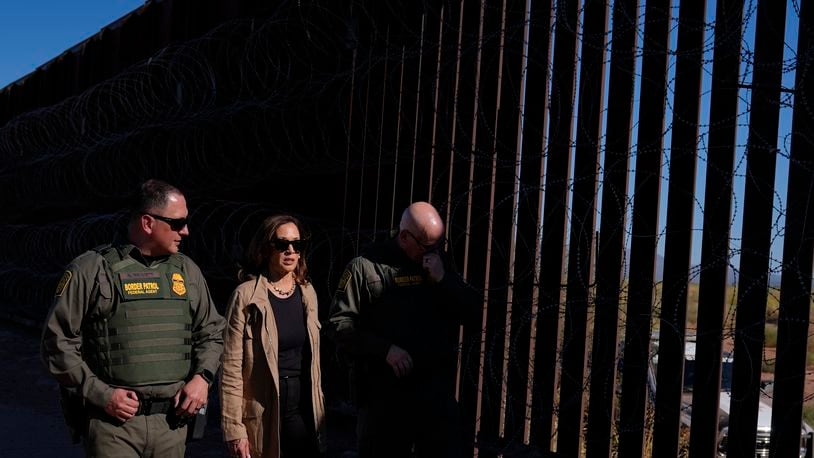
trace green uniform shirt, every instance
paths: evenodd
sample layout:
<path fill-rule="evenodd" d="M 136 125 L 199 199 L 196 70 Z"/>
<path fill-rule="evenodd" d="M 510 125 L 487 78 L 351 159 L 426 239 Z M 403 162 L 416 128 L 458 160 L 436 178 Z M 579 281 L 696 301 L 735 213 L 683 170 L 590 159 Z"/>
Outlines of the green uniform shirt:
<path fill-rule="evenodd" d="M 355 363 L 364 363 L 366 376 L 378 379 L 392 377 L 392 372 L 385 359 L 390 345 L 394 344 L 408 352 L 413 359 L 415 367 L 413 375 L 419 378 L 423 375 L 434 376 L 449 372 L 454 375 L 457 353 L 458 325 L 477 316 L 480 296 L 451 269 L 449 262 L 445 262 L 445 274 L 441 282 L 432 283 L 420 265 L 408 258 L 394 239 L 374 246 L 367 253 L 351 260 L 341 278 L 331 306 L 326 334 L 343 350 L 354 357 Z"/>
<path fill-rule="evenodd" d="M 104 259 L 97 251 L 92 250 L 84 253 L 71 262 L 58 285 L 53 305 L 48 315 L 42 337 L 41 357 L 48 371 L 61 384 L 67 387 L 75 387 L 88 402 L 102 408 L 109 402 L 114 386 L 108 384 L 91 371 L 82 356 L 82 336 L 83 322 L 88 314 L 95 316 L 109 316 L 112 311 L 103 309 L 113 302 L 99 299 L 103 297 L 110 298 L 115 294 L 114 283 L 104 265 Z M 187 291 L 192 315 L 192 335 L 191 370 L 187 379 L 205 369 L 214 374 L 219 366 L 223 346 L 222 335 L 224 320 L 215 307 L 205 280 L 198 266 L 189 258 L 179 254 L 182 259 Z M 134 387 L 124 387 L 138 392 L 147 397 L 173 397 L 186 380 L 180 380 L 175 383 Z M 133 245 L 123 245 L 118 247 L 123 255 L 131 257 L 144 266 L 147 262 Z M 153 263 L 168 262 L 169 257 L 156 259 Z"/>

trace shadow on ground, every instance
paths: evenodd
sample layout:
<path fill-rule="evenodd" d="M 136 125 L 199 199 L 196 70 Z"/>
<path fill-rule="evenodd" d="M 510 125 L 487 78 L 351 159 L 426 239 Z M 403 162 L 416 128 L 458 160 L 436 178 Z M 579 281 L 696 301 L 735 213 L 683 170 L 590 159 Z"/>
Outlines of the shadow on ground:
<path fill-rule="evenodd" d="M 0 323 L 0 360 L 5 362 L 0 381 L 0 458 L 25 458 L 55 456 L 63 458 L 76 458 L 84 456 L 81 446 L 71 444 L 61 415 L 57 383 L 45 371 L 39 359 L 39 330 L 10 323 Z M 355 418 L 351 410 L 343 406 L 329 407 L 327 415 L 328 425 L 328 458 L 356 458 L 354 443 Z M 210 396 L 210 413 L 203 439 L 188 443 L 186 457 L 226 457 L 220 426 L 220 406 L 214 386 Z"/>

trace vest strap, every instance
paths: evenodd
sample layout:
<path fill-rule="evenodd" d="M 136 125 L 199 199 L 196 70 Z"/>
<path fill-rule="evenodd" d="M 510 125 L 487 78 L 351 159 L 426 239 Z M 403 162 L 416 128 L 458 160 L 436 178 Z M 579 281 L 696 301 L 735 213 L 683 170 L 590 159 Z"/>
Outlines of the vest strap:
<path fill-rule="evenodd" d="M 190 353 L 163 353 L 161 354 L 133 355 L 127 356 L 115 357 L 110 359 L 110 364 L 116 366 L 122 365 L 154 362 L 169 361 L 190 360 L 191 357 Z"/>
<path fill-rule="evenodd" d="M 191 345 L 192 340 L 188 338 L 158 338 L 154 339 L 137 340 L 110 344 L 110 350 L 115 351 L 125 349 L 131 349 L 153 347 L 176 346 L 183 345 L 187 346 Z"/>
<path fill-rule="evenodd" d="M 129 326 L 121 328 L 108 328 L 108 335 L 111 336 L 148 332 L 175 331 L 181 331 L 179 330 L 188 331 L 192 329 L 191 325 L 178 323 L 160 323 L 158 324 L 150 324 Z"/>

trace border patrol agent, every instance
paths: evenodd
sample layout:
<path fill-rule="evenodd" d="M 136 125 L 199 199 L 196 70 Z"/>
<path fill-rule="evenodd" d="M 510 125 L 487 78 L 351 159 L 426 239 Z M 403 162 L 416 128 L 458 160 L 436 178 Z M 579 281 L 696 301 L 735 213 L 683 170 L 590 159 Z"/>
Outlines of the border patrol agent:
<path fill-rule="evenodd" d="M 463 441 L 457 402 L 454 398 L 459 325 L 475 318 L 480 299 L 479 294 L 450 269 L 443 247 L 444 225 L 435 208 L 427 202 L 415 202 L 403 212 L 398 237 L 372 247 L 363 255 L 351 260 L 341 278 L 331 306 L 326 333 L 351 359 L 351 395 L 358 409 L 357 436 L 360 457 L 435 457 L 454 458 L 462 455 Z"/>
<path fill-rule="evenodd" d="M 131 457 L 184 457 L 188 420 L 206 406 L 209 388 L 220 363 L 224 320 L 215 308 L 205 280 L 198 266 L 178 251 L 182 238 L 188 235 L 186 201 L 179 189 L 158 180 L 149 180 L 143 184 L 131 210 L 126 241 L 98 247 L 83 254 L 72 261 L 58 284 L 53 305 L 46 322 L 42 337 L 42 359 L 49 373 L 59 382 L 66 421 L 75 441 L 81 438 L 88 457 L 126 456 Z"/>

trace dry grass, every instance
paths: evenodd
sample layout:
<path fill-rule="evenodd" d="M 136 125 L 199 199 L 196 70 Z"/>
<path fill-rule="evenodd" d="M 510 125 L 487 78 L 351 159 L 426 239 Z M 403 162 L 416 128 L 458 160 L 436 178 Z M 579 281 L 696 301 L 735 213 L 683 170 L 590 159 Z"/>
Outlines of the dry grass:
<path fill-rule="evenodd" d="M 762 365 L 762 369 L 767 378 L 771 378 L 775 364 L 775 350 L 777 343 L 779 312 L 779 289 L 769 289 L 767 296 L 764 354 Z M 737 300 L 737 288 L 729 285 L 725 294 L 724 327 L 725 349 L 731 350 L 734 342 L 735 328 L 735 311 Z M 687 291 L 687 330 L 691 331 L 697 329 L 699 289 L 699 284 L 690 284 Z M 806 381 L 806 387 L 803 411 L 804 420 L 809 424 L 814 425 L 814 376 L 809 375 Z M 814 304 L 811 308 L 809 338 L 807 344 L 807 365 L 809 374 L 814 374 Z M 653 329 L 658 329 L 660 316 L 660 309 L 662 293 L 662 284 L 656 284 L 653 296 L 656 303 L 652 316 L 653 320 Z M 688 428 L 682 428 L 680 435 L 680 444 L 679 457 L 688 457 L 689 433 Z M 650 446 L 652 430 L 652 406 L 648 406 L 646 414 L 646 447 Z M 624 323 L 627 298 L 627 282 L 622 284 L 622 294 L 620 298 L 621 313 L 620 318 Z M 615 423 L 612 436 L 613 444 L 612 449 L 616 450 L 618 438 Z M 590 323 L 588 329 L 588 342 L 592 337 L 593 323 Z M 623 322 L 620 331 L 620 339 L 624 340 L 624 327 Z M 621 383 L 621 374 L 617 373 L 617 383 Z M 621 395 L 617 390 L 616 396 Z"/>
<path fill-rule="evenodd" d="M 762 366 L 762 371 L 767 374 L 773 373 L 775 368 L 774 351 L 777 345 L 780 295 L 777 288 L 769 288 L 767 295 L 767 301 L 765 317 L 766 321 L 764 345 L 766 355 L 763 359 Z M 737 287 L 729 286 L 726 291 L 725 308 L 725 327 L 724 336 L 730 338 L 734 336 L 735 324 L 735 305 L 737 301 Z M 699 284 L 690 284 L 687 293 L 688 298 L 687 313 L 687 329 L 697 328 L 699 290 Z M 806 386 L 804 412 L 804 417 L 809 424 L 814 424 L 814 381 L 809 377 L 806 381 Z M 810 308 L 809 329 L 809 336 L 807 344 L 807 355 L 806 362 L 809 374 L 814 373 L 814 305 Z M 657 287 L 655 296 L 658 300 L 661 296 L 660 288 Z M 658 325 L 658 312 L 654 316 L 654 325 Z"/>

